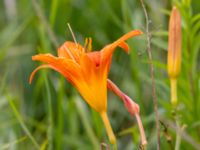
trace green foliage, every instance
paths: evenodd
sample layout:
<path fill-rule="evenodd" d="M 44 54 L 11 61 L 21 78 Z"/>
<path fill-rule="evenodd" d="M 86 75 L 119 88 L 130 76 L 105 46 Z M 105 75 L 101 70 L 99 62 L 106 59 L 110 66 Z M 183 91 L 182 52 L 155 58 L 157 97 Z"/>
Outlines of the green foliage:
<path fill-rule="evenodd" d="M 38 53 L 51 53 L 56 54 L 56 43 L 62 44 L 65 40 L 73 40 L 66 23 L 70 23 L 75 34 L 77 41 L 83 44 L 85 37 L 93 37 L 93 50 L 99 50 L 107 44 L 112 42 L 125 33 L 133 29 L 139 29 L 145 31 L 145 20 L 140 1 L 132 0 L 111 1 L 101 0 L 97 1 L 91 0 L 61 0 L 41 1 L 33 0 L 29 1 L 23 0 L 1 0 L 0 5 L 0 83 L 0 149 L 20 150 L 51 149 L 61 150 L 62 149 L 80 149 L 91 150 L 103 147 L 100 143 L 105 143 L 110 146 L 101 120 L 98 114 L 90 109 L 85 102 L 81 101 L 78 92 L 60 75 L 52 71 L 42 70 L 37 73 L 31 85 L 27 84 L 31 71 L 39 64 L 31 61 L 31 56 Z M 150 4 L 146 1 L 147 10 L 151 20 L 150 29 L 152 36 L 152 44 L 153 62 L 155 71 L 156 87 L 159 105 L 159 114 L 161 122 L 161 150 L 170 149 L 170 147 L 174 147 L 176 132 L 173 127 L 174 119 L 171 111 L 169 81 L 166 69 L 167 45 L 167 36 L 169 13 L 174 4 L 181 11 L 182 21 L 182 67 L 180 76 L 178 79 L 178 98 L 179 102 L 178 113 L 181 124 L 186 126 L 181 143 L 181 150 L 186 150 L 197 149 L 200 144 L 200 50 L 200 9 L 199 0 L 186 0 L 160 1 L 152 0 Z M 141 115 L 147 137 L 148 143 L 147 149 L 156 149 L 156 133 L 151 88 L 151 80 L 149 70 L 149 62 L 146 51 L 146 46 L 145 35 L 128 40 L 131 51 L 129 57 L 119 49 L 114 55 L 109 78 L 113 80 L 119 87 L 140 105 Z M 113 128 L 118 140 L 118 148 L 123 150 L 138 149 L 140 137 L 137 125 L 133 118 L 128 114 L 119 98 L 110 93 L 108 94 L 108 112 Z"/>

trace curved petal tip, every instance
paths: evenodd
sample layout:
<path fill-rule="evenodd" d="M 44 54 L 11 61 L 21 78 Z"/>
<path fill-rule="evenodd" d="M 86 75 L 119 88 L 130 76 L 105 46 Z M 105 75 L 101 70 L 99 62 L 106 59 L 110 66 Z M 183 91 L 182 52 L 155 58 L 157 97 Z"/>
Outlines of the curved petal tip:
<path fill-rule="evenodd" d="M 141 30 L 134 30 L 130 32 L 133 34 L 136 35 L 144 34 L 143 33 Z"/>
<path fill-rule="evenodd" d="M 43 68 L 50 68 L 50 65 L 46 64 L 44 65 L 42 65 L 33 70 L 29 78 L 29 84 L 31 84 L 34 76 L 37 71 Z M 33 55 L 33 57 L 34 57 L 34 56 Z"/>

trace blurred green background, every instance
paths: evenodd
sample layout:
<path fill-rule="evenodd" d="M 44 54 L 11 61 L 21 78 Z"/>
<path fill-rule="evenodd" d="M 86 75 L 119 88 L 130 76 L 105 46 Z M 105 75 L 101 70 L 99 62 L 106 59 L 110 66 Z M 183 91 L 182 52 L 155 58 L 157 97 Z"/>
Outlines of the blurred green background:
<path fill-rule="evenodd" d="M 56 54 L 57 47 L 67 40 L 73 40 L 66 23 L 70 23 L 77 40 L 83 45 L 85 37 L 93 37 L 93 50 L 99 50 L 107 44 L 111 43 L 124 34 L 133 29 L 139 29 L 145 32 L 145 20 L 143 10 L 139 0 L 48 0 L 0 0 L 0 7 L 0 124 L 0 150 L 24 150 L 49 149 L 62 150 L 66 149 L 73 150 L 91 150 L 98 149 L 101 143 L 107 143 L 101 145 L 104 150 L 109 144 L 104 127 L 98 114 L 89 108 L 72 85 L 68 82 L 58 73 L 49 69 L 45 69 L 38 72 L 31 85 L 27 84 L 31 71 L 40 64 L 32 61 L 30 56 L 40 53 L 51 53 Z M 167 32 L 169 16 L 172 5 L 176 5 L 180 11 L 182 16 L 183 37 L 182 52 L 182 68 L 180 76 L 178 80 L 178 97 L 179 103 L 178 110 L 178 114 L 181 124 L 184 128 L 182 135 L 181 150 L 185 150 L 200 149 L 200 51 L 200 4 L 199 0 L 162 0 L 164 1 L 153 0 L 149 1 L 145 0 L 145 4 L 150 18 L 150 28 L 152 45 L 153 61 L 155 71 L 156 87 L 156 92 L 158 99 L 158 108 L 160 118 L 161 150 L 167 150 L 174 149 L 175 139 L 174 119 L 172 113 L 172 108 L 170 104 L 170 94 L 169 81 L 166 69 L 167 47 Z M 119 47 L 115 53 L 113 59 L 109 78 L 115 82 L 119 87 L 140 105 L 140 111 L 148 142 L 147 150 L 156 150 L 156 132 L 151 87 L 151 81 L 149 69 L 149 62 L 146 50 L 146 35 L 144 35 L 128 40 L 131 51 L 130 55 L 125 54 Z M 108 114 L 114 131 L 117 137 L 119 150 L 126 150 L 139 149 L 140 136 L 136 122 L 125 109 L 122 102 L 113 94 L 109 92 L 108 99 Z"/>

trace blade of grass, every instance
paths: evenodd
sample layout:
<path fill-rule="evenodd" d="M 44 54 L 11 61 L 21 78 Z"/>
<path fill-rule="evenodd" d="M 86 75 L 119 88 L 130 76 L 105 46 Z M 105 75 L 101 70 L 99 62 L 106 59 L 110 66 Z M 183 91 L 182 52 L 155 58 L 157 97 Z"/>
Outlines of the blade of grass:
<path fill-rule="evenodd" d="M 43 77 L 45 81 L 46 93 L 47 91 L 46 95 L 47 99 L 48 115 L 48 129 L 47 134 L 49 146 L 48 144 L 48 150 L 52 150 L 53 148 L 53 118 L 52 103 L 51 94 L 50 92 L 49 83 L 47 79 L 46 74 L 43 74 Z"/>
<path fill-rule="evenodd" d="M 48 140 L 46 139 L 42 144 L 40 150 L 46 150 L 47 144 L 48 144 Z"/>
<path fill-rule="evenodd" d="M 88 119 L 88 113 L 84 105 L 83 106 L 83 102 L 79 99 L 81 98 L 76 97 L 75 99 L 75 103 L 77 108 L 77 110 L 79 114 L 85 128 L 89 138 L 91 141 L 95 150 L 99 150 L 100 149 L 98 141 L 93 131 Z"/>
<path fill-rule="evenodd" d="M 50 21 L 52 28 L 54 26 L 55 20 L 56 15 L 58 6 L 59 0 L 52 0 L 51 7 L 51 9 L 50 13 L 51 12 L 50 17 Z"/>
<path fill-rule="evenodd" d="M 26 17 L 28 18 L 26 19 L 19 25 L 18 23 L 14 23 L 10 25 L 5 29 L 4 28 L 4 32 L 0 34 L 1 39 L 0 40 L 0 45 L 3 45 L 0 48 L 1 49 L 0 54 L 0 62 L 3 59 L 7 52 L 9 46 L 17 39 L 18 39 L 18 38 L 28 25 L 32 19 L 31 15 L 30 17 Z M 12 35 L 12 36 L 9 35 L 13 34 Z"/>
<path fill-rule="evenodd" d="M 63 131 L 64 133 L 63 128 L 64 122 L 63 107 L 64 103 L 63 105 L 64 91 L 64 78 L 62 77 L 60 77 L 59 84 L 58 98 L 57 102 L 58 102 L 57 106 L 58 116 L 57 122 L 56 133 L 56 149 L 63 149 L 62 145 L 63 137 Z"/>
<path fill-rule="evenodd" d="M 36 149 L 39 149 L 40 147 L 38 143 L 36 142 L 35 138 L 34 138 L 29 130 L 26 125 L 22 117 L 18 111 L 14 103 L 13 104 L 13 99 L 8 93 L 7 96 L 6 96 L 11 107 L 15 116 L 19 122 L 22 128 L 27 135 L 30 139 L 34 145 Z"/>
<path fill-rule="evenodd" d="M 28 138 L 25 136 L 23 137 L 22 137 L 16 140 L 9 143 L 5 144 L 4 145 L 0 147 L 1 150 L 8 150 L 9 149 L 11 145 L 17 144 L 26 140 Z"/>
<path fill-rule="evenodd" d="M 200 20 L 200 13 L 196 14 L 192 19 L 192 23 L 193 25 L 196 21 Z"/>
<path fill-rule="evenodd" d="M 103 131 L 104 127 L 102 123 L 102 121 L 99 115 L 95 110 L 91 109 L 92 118 L 94 126 L 94 129 L 98 139 L 99 137 L 101 139 L 103 136 L 102 129 Z"/>
<path fill-rule="evenodd" d="M 186 132 L 184 131 L 178 130 L 176 125 L 172 121 L 164 119 L 161 119 L 161 121 L 168 125 L 170 129 L 171 129 L 175 132 L 178 131 L 178 133 L 181 137 L 181 138 L 187 142 L 187 143 L 192 145 L 196 150 L 199 150 L 200 146 L 200 143 L 199 143 L 193 139 L 193 137 Z"/>
<path fill-rule="evenodd" d="M 47 33 L 49 36 L 49 38 L 53 44 L 56 49 L 58 46 L 59 45 L 55 34 L 52 30 L 51 26 L 50 26 L 48 21 L 47 21 L 46 17 L 43 12 L 43 11 L 40 6 L 37 0 L 32 0 L 32 3 L 35 11 L 37 15 L 41 21 L 45 28 Z"/>

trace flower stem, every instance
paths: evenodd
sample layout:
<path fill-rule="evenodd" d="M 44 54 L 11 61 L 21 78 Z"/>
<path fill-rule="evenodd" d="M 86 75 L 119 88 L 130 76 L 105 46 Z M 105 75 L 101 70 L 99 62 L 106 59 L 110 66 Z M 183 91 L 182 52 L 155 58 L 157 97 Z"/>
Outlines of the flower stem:
<path fill-rule="evenodd" d="M 111 126 L 110 123 L 110 121 L 109 120 L 106 112 L 101 112 L 103 113 L 100 113 L 102 119 L 107 132 L 109 139 L 110 143 L 114 145 L 116 148 L 115 144 L 116 146 L 116 139 Z"/>
<path fill-rule="evenodd" d="M 155 120 L 157 135 L 157 150 L 160 150 L 160 130 L 159 117 L 158 106 L 158 102 L 156 92 L 155 75 L 153 62 L 153 58 L 151 50 L 151 33 L 149 31 L 149 26 L 151 21 L 150 21 L 145 4 L 144 5 L 144 0 L 140 0 L 144 13 L 146 22 L 146 29 L 147 39 L 146 37 L 147 41 L 147 52 L 149 60 L 149 65 L 151 78 L 152 90 L 152 95 L 154 108 L 155 116 Z"/>
<path fill-rule="evenodd" d="M 147 142 L 144 130 L 141 120 L 141 119 L 138 113 L 136 114 L 135 115 L 138 125 L 139 129 L 141 138 L 141 144 L 142 150 L 144 150 L 146 148 Z"/>
<path fill-rule="evenodd" d="M 180 148 L 181 141 L 181 137 L 178 132 L 181 130 L 181 129 L 178 119 L 176 119 L 177 132 L 176 133 L 176 139 L 175 150 L 179 150 Z"/>
<path fill-rule="evenodd" d="M 171 91 L 171 102 L 173 106 L 176 106 L 177 104 L 177 79 L 176 78 L 172 78 L 170 79 Z"/>
<path fill-rule="evenodd" d="M 117 143 L 117 141 L 113 146 L 113 150 L 118 150 Z"/>
<path fill-rule="evenodd" d="M 178 109 L 177 111 L 177 78 L 170 78 L 171 94 L 171 102 L 173 107 L 174 105 L 174 116 L 177 130 L 176 128 L 176 137 L 175 150 L 179 150 L 180 149 L 181 139 L 181 135 L 180 137 L 179 133 L 181 130 L 180 122 L 179 121 L 179 117 L 177 115 L 178 111 L 177 113 Z"/>

